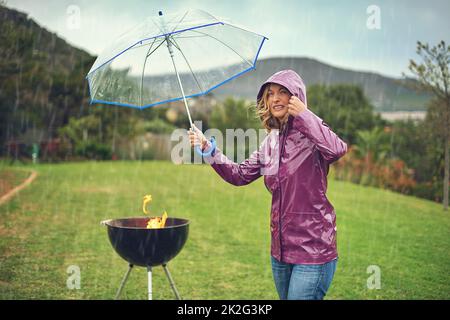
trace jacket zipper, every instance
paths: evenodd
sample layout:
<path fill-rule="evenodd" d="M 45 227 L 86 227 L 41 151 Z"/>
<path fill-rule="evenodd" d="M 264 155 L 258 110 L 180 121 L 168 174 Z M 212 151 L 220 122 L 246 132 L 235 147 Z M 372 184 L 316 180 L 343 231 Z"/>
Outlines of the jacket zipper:
<path fill-rule="evenodd" d="M 288 123 L 287 123 L 282 136 L 281 138 L 282 142 L 280 155 L 279 160 L 278 172 L 277 173 L 278 179 L 278 183 L 280 195 L 279 208 L 279 233 L 280 253 L 280 262 L 282 259 L 282 242 L 281 229 L 282 231 L 281 222 L 282 200 L 282 192 L 280 176 L 279 174 L 281 166 L 281 161 L 284 150 L 285 141 L 285 137 L 287 133 L 288 129 Z"/>

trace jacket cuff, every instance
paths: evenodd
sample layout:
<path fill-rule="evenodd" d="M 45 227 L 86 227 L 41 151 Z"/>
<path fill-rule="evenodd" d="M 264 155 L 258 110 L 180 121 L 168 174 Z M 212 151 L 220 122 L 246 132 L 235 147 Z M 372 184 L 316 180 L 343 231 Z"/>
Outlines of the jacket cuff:
<path fill-rule="evenodd" d="M 203 158 L 207 163 L 211 164 L 215 163 L 215 157 L 217 153 L 217 147 L 215 147 L 214 150 L 212 150 L 211 154 L 207 156 L 203 156 Z M 213 146 L 210 140 L 208 140 L 207 143 L 207 145 L 204 150 L 201 151 L 205 153 L 206 153 L 210 151 Z"/>

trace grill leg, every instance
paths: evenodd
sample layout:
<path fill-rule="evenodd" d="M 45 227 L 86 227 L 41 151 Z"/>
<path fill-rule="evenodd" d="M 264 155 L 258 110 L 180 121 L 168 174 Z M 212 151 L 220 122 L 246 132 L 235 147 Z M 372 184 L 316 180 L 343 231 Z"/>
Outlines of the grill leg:
<path fill-rule="evenodd" d="M 181 300 L 181 298 L 178 292 L 174 282 L 168 269 L 166 264 L 163 264 L 162 266 L 169 281 L 171 287 L 175 295 L 178 300 Z"/>
<path fill-rule="evenodd" d="M 121 282 L 120 286 L 116 294 L 115 299 L 116 300 L 118 300 L 120 296 L 124 286 L 126 282 L 133 267 L 133 265 L 131 264 L 129 264 L 129 267 Z"/>
<path fill-rule="evenodd" d="M 148 278 L 148 300 L 152 300 L 152 269 L 149 265 L 147 268 Z"/>

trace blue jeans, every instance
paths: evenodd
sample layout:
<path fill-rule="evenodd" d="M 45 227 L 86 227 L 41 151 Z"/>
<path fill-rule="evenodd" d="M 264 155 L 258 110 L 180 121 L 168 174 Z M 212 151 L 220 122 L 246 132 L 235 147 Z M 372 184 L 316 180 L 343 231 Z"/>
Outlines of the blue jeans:
<path fill-rule="evenodd" d="M 311 265 L 299 264 L 290 264 L 281 262 L 271 256 L 272 271 L 275 283 L 278 294 L 281 300 L 322 300 L 330 286 L 336 269 L 337 259 L 324 264 Z"/>

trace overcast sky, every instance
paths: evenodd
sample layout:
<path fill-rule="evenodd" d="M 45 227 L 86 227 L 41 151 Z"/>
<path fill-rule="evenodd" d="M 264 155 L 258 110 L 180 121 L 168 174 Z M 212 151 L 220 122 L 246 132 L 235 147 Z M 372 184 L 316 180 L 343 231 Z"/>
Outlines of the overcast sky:
<path fill-rule="evenodd" d="M 202 9 L 215 15 L 227 18 L 269 38 L 262 49 L 260 57 L 276 57 L 283 56 L 310 57 L 335 66 L 354 70 L 369 71 L 399 78 L 403 72 L 407 72 L 408 61 L 412 58 L 417 59 L 415 51 L 417 40 L 434 44 L 441 40 L 450 43 L 450 0 L 375 0 L 371 1 L 359 0 L 313 0 L 308 1 L 234 0 L 215 1 L 197 0 L 175 0 L 171 1 L 147 0 L 129 0 L 125 1 L 99 0 L 7 0 L 5 5 L 27 13 L 35 20 L 73 45 L 83 49 L 92 54 L 98 54 L 116 37 L 146 17 L 158 14 L 159 10 L 169 13 L 190 8 Z M 376 20 L 378 10 L 380 19 Z"/>

